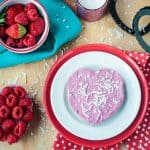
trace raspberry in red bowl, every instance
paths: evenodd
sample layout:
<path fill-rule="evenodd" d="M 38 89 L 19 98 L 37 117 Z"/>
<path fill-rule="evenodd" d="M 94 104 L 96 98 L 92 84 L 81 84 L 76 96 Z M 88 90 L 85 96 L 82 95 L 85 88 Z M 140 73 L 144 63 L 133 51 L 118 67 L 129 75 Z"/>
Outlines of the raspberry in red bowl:
<path fill-rule="evenodd" d="M 20 0 L 14 0 L 10 1 L 5 1 L 0 4 L 0 32 L 0 43 L 7 49 L 13 52 L 18 53 L 28 53 L 36 50 L 44 43 L 47 38 L 49 31 L 49 19 L 47 14 L 45 10 L 39 2 L 34 0 L 18 1 Z"/>
<path fill-rule="evenodd" d="M 33 118 L 33 108 L 32 110 L 33 104 L 31 99 L 27 97 L 27 93 L 25 89 L 24 88 L 20 86 L 15 86 L 17 87 L 7 87 L 3 88 L 0 94 L 0 141 L 3 142 L 8 142 L 10 145 L 19 141 L 21 138 L 26 132 Z"/>

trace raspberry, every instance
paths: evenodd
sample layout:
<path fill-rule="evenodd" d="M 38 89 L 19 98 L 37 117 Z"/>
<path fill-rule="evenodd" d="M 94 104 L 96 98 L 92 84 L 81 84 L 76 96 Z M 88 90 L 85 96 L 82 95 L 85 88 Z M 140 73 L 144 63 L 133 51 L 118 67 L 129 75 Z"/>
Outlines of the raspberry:
<path fill-rule="evenodd" d="M 19 13 L 19 14 L 15 16 L 15 22 L 20 24 L 23 25 L 27 25 L 28 23 L 28 18 L 26 13 L 24 12 L 23 12 Z"/>
<path fill-rule="evenodd" d="M 26 125 L 23 121 L 19 121 L 15 128 L 14 129 L 13 133 L 17 136 L 20 137 L 26 132 Z"/>
<path fill-rule="evenodd" d="M 6 24 L 9 25 L 15 24 L 14 23 L 15 16 L 23 11 L 24 11 L 24 6 L 20 4 L 16 4 L 12 6 L 7 10 L 6 15 Z"/>
<path fill-rule="evenodd" d="M 6 103 L 8 107 L 12 107 L 16 106 L 17 102 L 17 97 L 13 94 L 12 94 L 8 95 L 8 97 L 6 99 Z"/>
<path fill-rule="evenodd" d="M 28 110 L 24 116 L 23 116 L 22 120 L 26 122 L 31 122 L 33 118 L 33 112 L 29 111 Z"/>
<path fill-rule="evenodd" d="M 6 34 L 5 31 L 5 27 L 4 26 L 0 26 L 0 38 L 5 38 Z"/>
<path fill-rule="evenodd" d="M 17 39 L 15 43 L 16 43 L 16 47 L 19 48 L 21 48 L 25 47 L 23 43 L 23 39 Z"/>
<path fill-rule="evenodd" d="M 22 99 L 19 103 L 19 107 L 20 105 L 23 109 L 27 110 L 31 110 L 32 108 L 32 103 L 31 99 L 27 98 L 24 99 Z"/>
<path fill-rule="evenodd" d="M 17 106 L 15 106 L 12 111 L 12 117 L 15 119 L 20 119 L 23 115 L 23 111 L 21 107 Z"/>
<path fill-rule="evenodd" d="M 27 11 L 27 15 L 29 20 L 32 21 L 36 21 L 38 18 L 39 17 L 38 12 L 36 9 L 31 9 Z"/>
<path fill-rule="evenodd" d="M 3 138 L 4 134 L 4 132 L 2 128 L 0 128 L 0 140 Z"/>
<path fill-rule="evenodd" d="M 38 19 L 30 24 L 29 29 L 30 34 L 36 37 L 42 34 L 44 30 L 45 26 L 45 22 L 44 22 L 43 18 L 39 17 Z"/>
<path fill-rule="evenodd" d="M 15 47 L 15 40 L 9 37 L 8 37 L 6 41 L 6 44 L 11 47 Z"/>
<path fill-rule="evenodd" d="M 14 94 L 13 89 L 12 87 L 5 87 L 4 89 L 3 87 L 2 94 L 2 95 L 7 97 L 9 94 Z"/>
<path fill-rule="evenodd" d="M 11 131 L 10 130 L 14 129 L 14 128 L 16 124 L 14 120 L 12 119 L 7 119 L 3 122 L 2 127 L 5 132 Z"/>
<path fill-rule="evenodd" d="M 4 119 L 0 117 L 0 125 L 3 123 Z"/>
<path fill-rule="evenodd" d="M 33 35 L 29 34 L 28 34 L 24 37 L 23 42 L 23 44 L 28 47 L 35 45 L 36 41 L 35 37 Z"/>
<path fill-rule="evenodd" d="M 14 93 L 15 93 L 17 97 L 21 98 L 25 98 L 26 94 L 26 92 L 24 88 L 19 86 L 14 88 Z"/>
<path fill-rule="evenodd" d="M 10 145 L 17 142 L 19 139 L 17 136 L 11 133 L 7 135 L 7 141 L 9 145 Z"/>
<path fill-rule="evenodd" d="M 36 9 L 36 6 L 32 3 L 28 3 L 25 7 L 25 11 L 27 11 L 31 9 Z"/>
<path fill-rule="evenodd" d="M 3 106 L 0 107 L 0 117 L 5 119 L 8 118 L 11 113 L 11 112 L 8 106 L 3 105 Z"/>
<path fill-rule="evenodd" d="M 6 101 L 5 102 L 5 97 L 1 95 L 0 96 L 0 106 L 5 105 Z"/>

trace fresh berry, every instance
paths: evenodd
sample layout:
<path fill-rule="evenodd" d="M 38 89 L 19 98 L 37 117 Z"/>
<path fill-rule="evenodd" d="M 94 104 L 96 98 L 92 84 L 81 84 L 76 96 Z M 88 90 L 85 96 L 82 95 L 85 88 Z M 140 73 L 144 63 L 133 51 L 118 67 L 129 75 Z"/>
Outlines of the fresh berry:
<path fill-rule="evenodd" d="M 8 118 L 11 113 L 11 112 L 8 106 L 3 105 L 3 106 L 0 107 L 0 117 L 5 119 Z"/>
<path fill-rule="evenodd" d="M 0 26 L 0 38 L 5 38 L 6 34 L 5 33 L 5 27 L 4 26 Z"/>
<path fill-rule="evenodd" d="M 14 87 L 14 92 L 17 96 L 17 97 L 21 98 L 25 98 L 26 94 L 26 92 L 24 88 L 19 86 L 18 87 Z"/>
<path fill-rule="evenodd" d="M 23 111 L 21 107 L 19 106 L 15 106 L 12 111 L 12 116 L 14 119 L 18 119 L 22 118 L 23 114 Z"/>
<path fill-rule="evenodd" d="M 9 37 L 8 37 L 6 41 L 6 43 L 8 46 L 15 47 L 15 40 Z"/>
<path fill-rule="evenodd" d="M 29 111 L 28 110 L 24 116 L 23 116 L 22 120 L 28 123 L 29 122 L 31 122 L 33 118 L 33 112 Z"/>
<path fill-rule="evenodd" d="M 19 39 L 23 37 L 27 32 L 26 28 L 23 26 L 19 24 L 14 24 L 12 25 L 6 29 L 6 34 L 10 37 L 14 39 Z"/>
<path fill-rule="evenodd" d="M 31 9 L 36 9 L 36 6 L 32 3 L 28 3 L 25 7 L 25 11 L 27 11 Z"/>
<path fill-rule="evenodd" d="M 0 116 L 0 125 L 3 123 L 4 119 L 5 118 L 1 118 Z"/>
<path fill-rule="evenodd" d="M 19 139 L 17 136 L 11 133 L 7 135 L 7 141 L 9 145 L 10 145 L 17 142 Z"/>
<path fill-rule="evenodd" d="M 17 39 L 15 43 L 17 48 L 22 48 L 26 46 L 23 44 L 23 39 Z"/>
<path fill-rule="evenodd" d="M 28 34 L 24 37 L 23 42 L 23 44 L 28 47 L 35 45 L 36 41 L 35 37 L 33 35 L 29 34 Z"/>
<path fill-rule="evenodd" d="M 1 95 L 0 96 L 0 106 L 7 104 L 6 103 L 5 97 Z"/>
<path fill-rule="evenodd" d="M 32 21 L 36 21 L 38 18 L 39 17 L 38 12 L 36 9 L 31 9 L 27 11 L 27 15 L 29 20 Z"/>
<path fill-rule="evenodd" d="M 24 12 L 23 12 L 19 13 L 19 14 L 15 16 L 15 22 L 22 25 L 27 25 L 28 23 L 28 18 L 26 13 Z"/>
<path fill-rule="evenodd" d="M 16 124 L 14 120 L 12 119 L 7 119 L 3 122 L 2 127 L 5 132 L 11 131 L 13 128 L 14 130 L 14 128 Z"/>
<path fill-rule="evenodd" d="M 17 99 L 16 95 L 12 94 L 8 95 L 8 97 L 6 99 L 6 103 L 8 107 L 13 107 L 17 105 Z"/>
<path fill-rule="evenodd" d="M 16 4 L 12 6 L 6 11 L 6 23 L 7 25 L 11 25 L 15 23 L 14 22 L 15 16 L 23 11 L 24 11 L 24 6 L 21 4 Z"/>
<path fill-rule="evenodd" d="M 6 97 L 10 94 L 14 94 L 13 89 L 12 87 L 5 87 L 4 89 L 3 87 L 2 94 L 2 95 Z"/>
<path fill-rule="evenodd" d="M 4 130 L 0 127 L 0 140 L 3 138 L 4 134 Z"/>
<path fill-rule="evenodd" d="M 4 134 L 4 132 L 2 128 L 0 126 L 0 140 L 3 138 Z"/>
<path fill-rule="evenodd" d="M 27 98 L 20 100 L 19 105 L 20 106 L 25 110 L 31 110 L 32 108 L 32 103 L 31 99 Z"/>
<path fill-rule="evenodd" d="M 15 40 L 9 37 L 8 37 L 6 41 L 6 44 L 11 47 L 15 47 Z"/>
<path fill-rule="evenodd" d="M 29 27 L 29 30 L 30 34 L 36 37 L 42 34 L 44 30 L 45 26 L 45 22 L 44 22 L 43 18 L 39 17 L 36 21 L 32 22 L 31 23 Z"/>
<path fill-rule="evenodd" d="M 26 125 L 23 121 L 19 121 L 15 128 L 14 129 L 13 133 L 17 136 L 20 137 L 26 132 Z"/>

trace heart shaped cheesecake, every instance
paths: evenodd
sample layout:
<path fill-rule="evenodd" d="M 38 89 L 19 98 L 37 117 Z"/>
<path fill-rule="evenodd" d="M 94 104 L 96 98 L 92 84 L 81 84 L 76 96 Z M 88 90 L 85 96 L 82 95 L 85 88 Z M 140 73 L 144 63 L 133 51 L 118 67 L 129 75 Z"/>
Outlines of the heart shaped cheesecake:
<path fill-rule="evenodd" d="M 67 93 L 67 98 L 70 104 L 73 109 L 80 117 L 86 121 L 91 124 L 98 124 L 105 120 L 109 118 L 116 112 L 117 112 L 122 105 L 124 101 L 125 97 L 125 93 L 124 84 L 122 77 L 116 71 L 109 69 L 103 69 L 98 71 L 94 71 L 89 69 L 80 69 L 75 72 L 69 79 L 66 87 Z"/>

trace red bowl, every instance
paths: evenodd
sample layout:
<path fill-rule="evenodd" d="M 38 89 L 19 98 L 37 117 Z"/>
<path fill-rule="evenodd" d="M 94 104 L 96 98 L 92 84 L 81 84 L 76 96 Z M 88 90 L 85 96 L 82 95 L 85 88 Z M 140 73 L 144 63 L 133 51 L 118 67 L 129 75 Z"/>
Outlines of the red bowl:
<path fill-rule="evenodd" d="M 44 105 L 46 109 L 46 112 L 50 120 L 58 131 L 62 134 L 64 135 L 64 137 L 73 142 L 77 144 L 82 145 L 89 147 L 101 147 L 110 146 L 120 142 L 124 140 L 130 136 L 136 129 L 141 122 L 145 115 L 148 103 L 148 88 L 146 80 L 143 74 L 140 70 L 138 66 L 128 55 L 116 48 L 105 45 L 96 44 L 92 44 L 90 45 L 86 45 L 75 48 L 66 53 L 62 56 L 61 56 L 59 60 L 54 63 L 47 76 L 47 78 L 45 82 L 43 93 L 43 99 Z M 96 140 L 96 141 L 84 139 L 77 136 L 76 136 L 65 129 L 60 123 L 57 119 L 53 111 L 50 96 L 51 86 L 55 75 L 60 67 L 71 58 L 79 54 L 92 51 L 96 51 L 105 52 L 116 56 L 120 58 L 130 66 L 136 74 L 140 84 L 141 88 L 142 97 L 142 101 L 139 112 L 136 118 L 133 122 L 125 131 L 118 135 L 112 138 L 105 140 Z"/>

